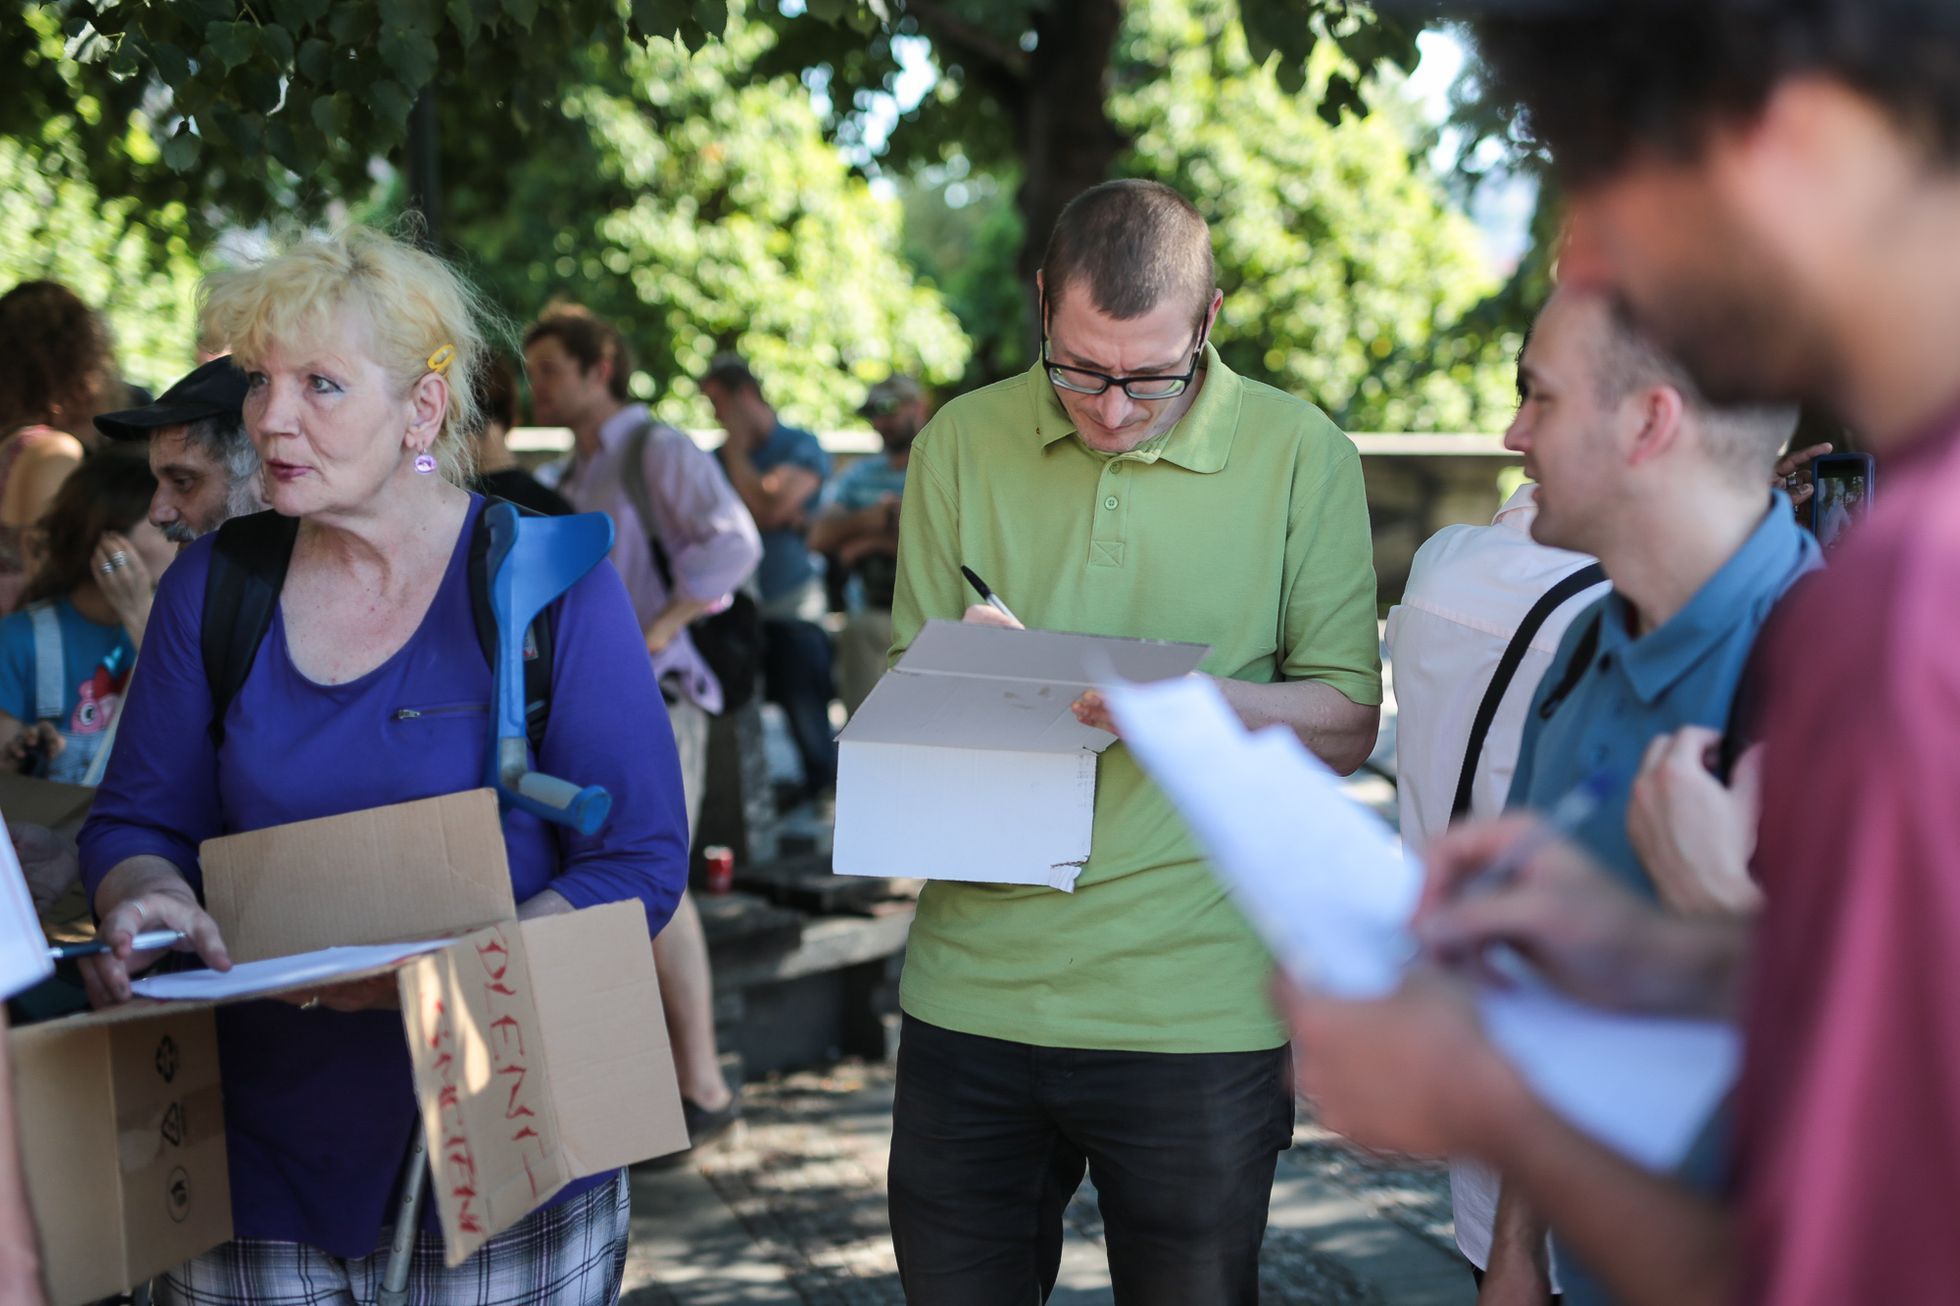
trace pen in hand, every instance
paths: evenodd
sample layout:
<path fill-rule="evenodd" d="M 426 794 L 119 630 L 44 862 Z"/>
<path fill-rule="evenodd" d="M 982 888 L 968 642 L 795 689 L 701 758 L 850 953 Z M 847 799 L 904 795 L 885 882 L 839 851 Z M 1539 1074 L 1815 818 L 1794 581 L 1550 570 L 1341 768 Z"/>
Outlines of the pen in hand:
<path fill-rule="evenodd" d="M 994 593 L 986 583 L 969 567 L 962 565 L 960 571 L 986 604 L 1019 626 L 1024 624 Z"/>
<path fill-rule="evenodd" d="M 162 930 L 136 934 L 132 939 L 131 952 L 142 952 L 166 949 L 184 941 L 187 936 L 182 931 Z M 49 959 L 58 961 L 105 954 L 112 951 L 111 945 L 105 940 L 98 939 L 91 941 L 48 948 Z"/>
<path fill-rule="evenodd" d="M 1587 777 L 1558 800 L 1541 819 L 1487 866 L 1462 884 L 1458 896 L 1469 896 L 1506 888 L 1531 859 L 1556 839 L 1570 838 L 1598 808 L 1613 787 L 1613 776 L 1603 769 Z"/>

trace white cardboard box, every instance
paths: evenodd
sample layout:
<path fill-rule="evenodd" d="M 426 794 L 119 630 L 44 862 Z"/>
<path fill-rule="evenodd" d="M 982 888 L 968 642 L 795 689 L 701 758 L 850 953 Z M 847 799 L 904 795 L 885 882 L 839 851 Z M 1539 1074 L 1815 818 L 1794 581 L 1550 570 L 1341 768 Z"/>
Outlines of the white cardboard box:
<path fill-rule="evenodd" d="M 1152 683 L 1192 672 L 1210 649 L 1196 645 L 936 621 L 928 623 L 895 667 L 883 677 L 840 735 L 833 867 L 840 874 L 1048 886 L 1070 892 L 1091 848 L 1097 757 L 1116 737 L 1078 724 L 1069 708 L 1082 693 L 1112 679 Z"/>

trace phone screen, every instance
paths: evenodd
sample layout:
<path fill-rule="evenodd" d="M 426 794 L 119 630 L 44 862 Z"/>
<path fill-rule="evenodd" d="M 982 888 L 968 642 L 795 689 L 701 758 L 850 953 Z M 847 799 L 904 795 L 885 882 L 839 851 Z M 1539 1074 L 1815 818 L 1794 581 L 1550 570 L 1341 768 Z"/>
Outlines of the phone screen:
<path fill-rule="evenodd" d="M 1819 459 L 1815 471 L 1815 497 L 1813 509 L 1813 529 L 1821 545 L 1828 550 L 1839 544 L 1846 530 L 1869 511 L 1874 497 L 1874 475 L 1870 462 L 1862 461 L 1827 459 Z"/>

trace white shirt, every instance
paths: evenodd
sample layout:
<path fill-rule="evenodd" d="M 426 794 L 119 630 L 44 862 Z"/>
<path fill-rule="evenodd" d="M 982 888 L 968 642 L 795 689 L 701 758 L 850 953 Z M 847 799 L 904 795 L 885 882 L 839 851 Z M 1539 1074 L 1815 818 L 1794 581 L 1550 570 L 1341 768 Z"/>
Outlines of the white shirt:
<path fill-rule="evenodd" d="M 1561 579 L 1593 561 L 1585 555 L 1540 545 L 1529 534 L 1536 513 L 1535 486 L 1526 483 L 1508 500 L 1489 526 L 1449 526 L 1430 539 L 1415 554 L 1402 603 L 1390 609 L 1386 629 L 1397 709 L 1398 797 L 1403 838 L 1418 850 L 1447 827 L 1473 720 L 1502 655 L 1530 609 Z M 1502 812 L 1515 767 L 1526 712 L 1570 622 L 1609 588 L 1603 583 L 1561 604 L 1534 636 L 1494 718 L 1476 768 L 1471 791 L 1471 816 L 1486 819 Z M 1450 1177 L 1459 1249 L 1480 1269 L 1488 1265 L 1498 1188 L 1496 1174 L 1467 1162 L 1452 1162 Z"/>

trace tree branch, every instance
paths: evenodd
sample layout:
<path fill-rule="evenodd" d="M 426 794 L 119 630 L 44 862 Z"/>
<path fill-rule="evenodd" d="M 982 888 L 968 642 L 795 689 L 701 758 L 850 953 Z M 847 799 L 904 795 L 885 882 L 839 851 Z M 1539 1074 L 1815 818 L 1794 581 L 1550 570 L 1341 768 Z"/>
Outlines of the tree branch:
<path fill-rule="evenodd" d="M 906 0 L 905 11 L 917 18 L 937 42 L 953 47 L 965 60 L 977 62 L 980 66 L 975 71 L 982 75 L 1017 83 L 1025 80 L 1028 68 L 1028 55 L 1016 45 L 1003 41 L 977 24 L 955 14 L 937 0 Z"/>

